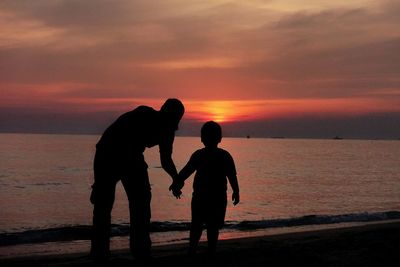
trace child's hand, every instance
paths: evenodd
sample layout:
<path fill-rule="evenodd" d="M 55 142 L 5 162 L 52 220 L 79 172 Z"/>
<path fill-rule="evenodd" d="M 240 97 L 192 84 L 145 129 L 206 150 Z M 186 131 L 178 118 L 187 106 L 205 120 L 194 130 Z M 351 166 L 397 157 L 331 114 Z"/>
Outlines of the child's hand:
<path fill-rule="evenodd" d="M 233 191 L 232 196 L 233 205 L 237 205 L 240 201 L 240 197 L 239 192 L 234 192 Z"/>

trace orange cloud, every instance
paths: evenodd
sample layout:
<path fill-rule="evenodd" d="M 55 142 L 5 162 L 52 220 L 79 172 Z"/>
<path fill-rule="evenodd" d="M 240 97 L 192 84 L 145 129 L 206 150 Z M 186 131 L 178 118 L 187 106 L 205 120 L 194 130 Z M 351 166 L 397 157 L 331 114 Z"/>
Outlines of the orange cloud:
<path fill-rule="evenodd" d="M 184 100 L 187 108 L 186 118 L 197 120 L 211 119 L 222 122 L 245 121 L 263 118 L 295 117 L 306 114 L 315 116 L 342 114 L 347 115 L 378 112 L 398 112 L 400 94 L 399 57 L 400 37 L 398 29 L 400 5 L 395 1 L 373 2 L 366 4 L 361 0 L 341 2 L 318 0 L 307 3 L 296 1 L 200 1 L 188 4 L 183 1 L 121 1 L 111 4 L 106 1 L 43 1 L 37 3 L 6 1 L 0 2 L 0 107 L 27 108 L 45 108 L 62 112 L 109 111 L 125 112 L 140 104 L 146 104 L 158 108 L 167 97 L 178 97 Z"/>

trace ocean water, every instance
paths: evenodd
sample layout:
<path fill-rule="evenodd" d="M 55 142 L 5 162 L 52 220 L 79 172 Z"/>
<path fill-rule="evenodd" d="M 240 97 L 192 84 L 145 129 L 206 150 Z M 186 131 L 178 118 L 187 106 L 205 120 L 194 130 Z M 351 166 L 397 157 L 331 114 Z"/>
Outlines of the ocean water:
<path fill-rule="evenodd" d="M 228 238 L 253 235 L 261 232 L 295 228 L 310 229 L 318 225 L 329 225 L 333 227 L 339 223 L 354 223 L 395 219 L 400 219 L 400 141 L 354 140 L 266 139 L 224 138 L 220 146 L 230 152 L 235 160 L 241 193 L 241 204 L 234 206 L 228 202 L 225 228 L 221 234 L 221 238 Z M 91 185 L 93 181 L 92 166 L 95 144 L 100 136 L 72 135 L 0 134 L 0 258 L 23 253 L 31 254 L 52 253 L 71 251 L 88 251 L 92 209 L 89 199 Z M 187 241 L 190 218 L 190 205 L 193 177 L 188 179 L 184 188 L 182 199 L 176 200 L 168 190 L 171 180 L 161 168 L 157 147 L 146 150 L 145 154 L 152 186 L 152 237 L 154 245 Z M 121 184 L 119 184 L 113 212 L 112 249 L 128 247 L 127 237 L 129 225 L 128 203 Z M 199 137 L 176 137 L 173 156 L 178 169 L 182 168 L 194 151 L 202 146 Z"/>

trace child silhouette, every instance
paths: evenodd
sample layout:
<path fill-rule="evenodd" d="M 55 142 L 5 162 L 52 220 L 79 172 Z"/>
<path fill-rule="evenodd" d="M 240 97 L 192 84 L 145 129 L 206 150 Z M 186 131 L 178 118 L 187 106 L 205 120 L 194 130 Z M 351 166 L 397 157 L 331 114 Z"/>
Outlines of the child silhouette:
<path fill-rule="evenodd" d="M 191 213 L 192 217 L 190 231 L 190 241 L 189 254 L 195 254 L 203 229 L 203 224 L 205 224 L 207 231 L 208 251 L 211 255 L 215 254 L 219 233 L 219 229 L 223 226 L 225 217 L 227 202 L 227 177 L 233 190 L 232 199 L 234 205 L 238 204 L 240 200 L 238 183 L 235 166 L 232 156 L 226 151 L 217 147 L 222 138 L 222 133 L 220 125 L 213 121 L 208 121 L 203 126 L 201 130 L 201 140 L 205 147 L 194 152 L 186 165 L 180 172 L 176 181 L 171 188 L 175 197 L 180 198 L 181 192 L 184 182 L 190 175 L 196 171 L 193 184 L 193 192 L 191 206 Z"/>

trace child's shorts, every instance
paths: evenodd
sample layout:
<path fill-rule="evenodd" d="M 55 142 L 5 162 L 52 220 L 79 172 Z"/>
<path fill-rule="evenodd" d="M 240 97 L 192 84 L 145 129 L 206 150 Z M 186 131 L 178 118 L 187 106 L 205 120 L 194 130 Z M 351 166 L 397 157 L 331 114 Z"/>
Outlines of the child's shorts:
<path fill-rule="evenodd" d="M 213 227 L 222 228 L 224 224 L 225 217 L 227 204 L 227 197 L 226 193 L 224 194 L 219 194 L 214 196 L 210 195 L 199 195 L 193 194 L 191 206 L 192 218 L 192 223 L 206 224 L 206 228 Z"/>

